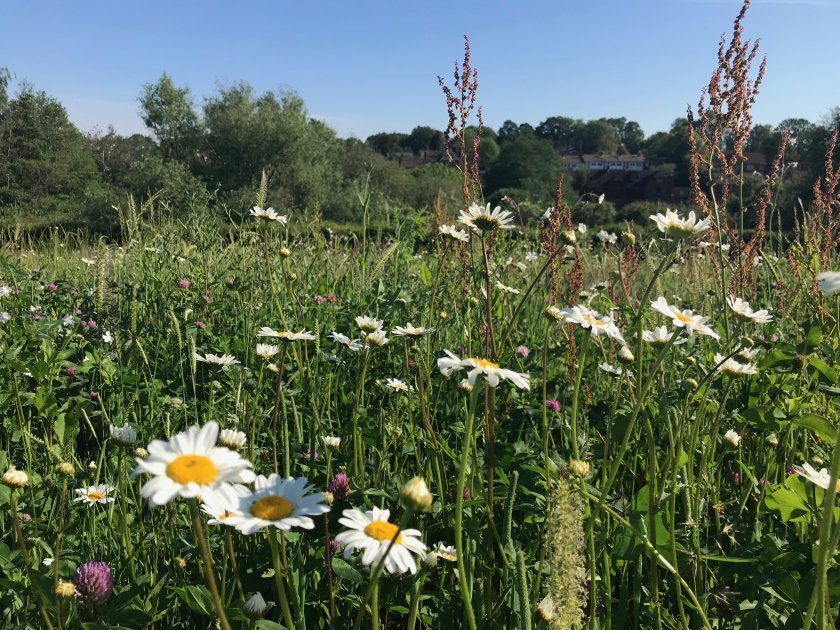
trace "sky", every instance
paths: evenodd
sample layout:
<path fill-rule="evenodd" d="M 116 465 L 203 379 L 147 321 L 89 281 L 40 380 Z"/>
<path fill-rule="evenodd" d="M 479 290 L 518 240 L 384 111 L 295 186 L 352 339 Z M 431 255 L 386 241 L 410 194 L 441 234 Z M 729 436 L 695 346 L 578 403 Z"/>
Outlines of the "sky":
<path fill-rule="evenodd" d="M 719 37 L 730 32 L 741 0 L 506 0 L 414 1 L 204 1 L 0 0 L 0 65 L 12 70 L 17 84 L 24 80 L 62 102 L 73 122 L 84 131 L 112 126 L 121 133 L 145 132 L 137 100 L 143 86 L 168 73 L 178 85 L 188 85 L 197 107 L 220 87 L 245 80 L 259 92 L 291 88 L 305 100 L 310 116 L 323 120 L 344 137 L 362 138 L 381 131 L 409 131 L 418 124 L 444 129 L 448 119 L 437 76 L 451 81 L 454 62 L 463 57 L 463 35 L 471 37 L 472 62 L 479 75 L 478 101 L 483 107 L 485 124 L 496 129 L 506 120 L 536 125 L 553 114 L 585 119 L 622 116 L 638 121 L 647 135 L 663 130 L 695 104 L 715 65 Z M 768 57 L 767 73 L 753 113 L 755 122 L 773 124 L 793 116 L 818 121 L 840 102 L 835 40 L 840 30 L 840 0 L 754 0 L 745 22 L 745 38 L 761 38 L 760 51 Z"/>

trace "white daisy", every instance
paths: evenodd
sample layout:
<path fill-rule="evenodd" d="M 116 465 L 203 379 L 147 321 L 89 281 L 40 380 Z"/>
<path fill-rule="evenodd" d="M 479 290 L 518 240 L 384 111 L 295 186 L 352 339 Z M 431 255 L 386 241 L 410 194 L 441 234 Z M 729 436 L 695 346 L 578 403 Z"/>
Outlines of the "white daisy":
<path fill-rule="evenodd" d="M 256 346 L 256 355 L 262 359 L 269 360 L 275 356 L 279 351 L 279 347 L 275 345 L 258 343 Z"/>
<path fill-rule="evenodd" d="M 355 321 L 361 330 L 369 333 L 379 331 L 383 325 L 383 321 L 369 316 L 356 316 Z"/>
<path fill-rule="evenodd" d="M 330 338 L 334 341 L 342 344 L 348 347 L 351 351 L 358 352 L 362 347 L 361 343 L 356 339 L 352 339 L 340 333 L 334 331 L 329 334 Z"/>
<path fill-rule="evenodd" d="M 299 332 L 285 331 L 276 331 L 268 327 L 261 327 L 257 334 L 258 337 L 268 337 L 277 338 L 281 340 L 289 342 L 294 341 L 311 341 L 316 339 L 316 336 L 309 331 L 304 330 Z"/>
<path fill-rule="evenodd" d="M 769 314 L 768 310 L 763 310 L 753 311 L 749 303 L 739 298 L 728 296 L 727 303 L 737 319 L 742 321 L 763 324 L 769 323 L 773 321 L 773 317 Z"/>
<path fill-rule="evenodd" d="M 536 252 L 532 251 L 528 251 L 525 256 L 526 261 L 532 263 L 539 259 L 539 254 Z"/>
<path fill-rule="evenodd" d="M 659 346 L 663 346 L 669 342 L 673 337 L 679 335 L 679 332 L 669 332 L 667 326 L 660 326 L 651 331 L 643 330 L 642 337 L 644 342 Z M 682 338 L 675 340 L 673 345 L 680 345 L 686 343 L 688 339 Z"/>
<path fill-rule="evenodd" d="M 325 448 L 329 451 L 335 450 L 339 448 L 341 442 L 341 438 L 337 436 L 323 436 L 321 438 Z"/>
<path fill-rule="evenodd" d="M 106 330 L 102 336 L 102 340 L 105 344 L 109 344 L 113 342 L 114 338 L 111 332 Z"/>
<path fill-rule="evenodd" d="M 724 360 L 725 356 L 720 354 L 714 354 L 714 363 L 718 366 L 717 371 L 726 373 L 732 376 L 739 376 L 752 375 L 757 373 L 757 369 L 756 365 L 751 363 L 738 361 L 731 357 Z"/>
<path fill-rule="evenodd" d="M 822 272 L 816 276 L 820 289 L 825 296 L 829 296 L 840 293 L 840 272 Z"/>
<path fill-rule="evenodd" d="M 11 316 L 8 312 L 4 311 L 0 313 L 0 324 L 4 324 L 7 323 L 11 320 Z"/>
<path fill-rule="evenodd" d="M 249 535 L 263 528 L 271 526 L 283 530 L 299 527 L 305 529 L 314 529 L 314 523 L 310 517 L 327 513 L 331 509 L 321 501 L 326 500 L 322 492 L 307 494 L 313 488 L 305 477 L 284 479 L 279 475 L 271 473 L 268 477 L 258 475 L 254 483 L 254 492 L 240 498 L 239 509 L 243 519 L 236 524 L 236 529 L 244 534 Z"/>
<path fill-rule="evenodd" d="M 239 502 L 241 498 L 250 494 L 250 490 L 246 486 L 239 484 L 229 485 L 225 484 L 216 492 L 202 499 L 201 510 L 211 517 L 207 522 L 211 525 L 223 525 L 234 527 L 242 520 L 243 515 L 239 509 Z"/>
<path fill-rule="evenodd" d="M 227 448 L 216 446 L 219 429 L 217 422 L 209 422 L 202 427 L 192 426 L 184 432 L 172 436 L 169 441 L 155 440 L 147 446 L 148 458 L 136 458 L 137 464 L 133 474 L 149 473 L 154 476 L 141 487 L 141 495 L 157 506 L 164 505 L 177 497 L 190 498 L 201 496 L 206 499 L 228 483 L 249 483 L 254 480 L 251 463 L 241 458 L 239 454 Z"/>
<path fill-rule="evenodd" d="M 490 387 L 497 387 L 500 380 L 508 380 L 520 389 L 530 390 L 529 375 L 502 368 L 497 364 L 481 358 L 471 358 L 461 359 L 446 349 L 447 357 L 442 357 L 438 359 L 437 363 L 441 373 L 448 377 L 452 372 L 464 369 L 471 369 L 466 378 L 470 386 L 474 386 L 478 376 L 483 375 Z"/>
<path fill-rule="evenodd" d="M 386 378 L 386 385 L 391 388 L 395 391 L 402 392 L 407 392 L 411 391 L 411 387 L 404 382 L 398 379 L 394 378 Z"/>
<path fill-rule="evenodd" d="M 435 328 L 426 329 L 421 327 L 416 327 L 411 323 L 407 323 L 404 327 L 398 326 L 394 328 L 391 332 L 392 335 L 397 336 L 420 337 L 431 333 L 435 331 Z"/>
<path fill-rule="evenodd" d="M 278 214 L 272 207 L 265 209 L 255 206 L 250 211 L 251 216 L 264 221 L 273 221 L 285 226 L 287 222 L 287 216 Z"/>
<path fill-rule="evenodd" d="M 650 216 L 650 219 L 654 221 L 661 232 L 670 237 L 679 239 L 691 236 L 707 231 L 710 227 L 710 219 L 706 218 L 698 222 L 696 219 L 695 212 L 691 211 L 686 219 L 680 218 L 678 214 L 668 208 L 664 215 L 660 213 Z"/>
<path fill-rule="evenodd" d="M 90 505 L 98 503 L 102 505 L 116 501 L 113 497 L 109 496 L 114 490 L 112 486 L 105 484 L 98 484 L 100 485 L 76 489 L 75 492 L 76 495 L 75 502 L 84 502 Z"/>
<path fill-rule="evenodd" d="M 597 366 L 599 369 L 609 374 L 616 376 L 621 376 L 624 372 L 623 368 L 615 366 L 606 362 L 603 362 Z M 627 373 L 631 378 L 633 375 L 632 370 Z"/>
<path fill-rule="evenodd" d="M 466 210 L 461 210 L 458 222 L 467 226 L 478 232 L 490 232 L 496 229 L 514 229 L 515 227 L 512 222 L 513 213 L 507 211 L 503 211 L 499 205 L 491 211 L 490 208 L 491 204 L 487 203 L 485 208 L 474 203 Z"/>
<path fill-rule="evenodd" d="M 384 557 L 384 568 L 389 573 L 416 573 L 417 568 L 413 553 L 421 557 L 425 555 L 426 547 L 419 539 L 421 532 L 415 529 L 399 530 L 397 526 L 389 522 L 390 511 L 376 508 L 365 512 L 355 509 L 344 510 L 339 522 L 350 528 L 338 534 L 334 539 L 344 547 L 344 557 L 348 558 L 357 549 L 363 549 L 362 563 L 366 565 L 374 565 Z"/>
<path fill-rule="evenodd" d="M 734 447 L 738 447 L 741 441 L 741 437 L 736 431 L 729 429 L 724 435 L 724 440 Z"/>
<path fill-rule="evenodd" d="M 588 229 L 587 225 L 583 223 L 579 223 L 576 229 L 577 229 L 579 233 L 583 235 L 584 234 L 586 233 Z"/>
<path fill-rule="evenodd" d="M 247 441 L 247 437 L 244 432 L 233 429 L 224 429 L 220 431 L 218 438 L 218 444 L 231 449 L 232 450 L 239 450 L 243 448 Z"/>
<path fill-rule="evenodd" d="M 496 288 L 503 292 L 514 294 L 519 294 L 521 290 L 505 285 L 497 280 L 495 284 Z"/>
<path fill-rule="evenodd" d="M 618 236 L 617 234 L 606 232 L 608 231 L 602 230 L 595 234 L 596 236 L 602 244 L 614 244 L 617 242 Z"/>
<path fill-rule="evenodd" d="M 439 228 L 439 232 L 441 235 L 448 236 L 456 240 L 463 242 L 469 242 L 469 234 L 464 230 L 459 230 L 456 226 L 452 225 L 441 225 Z"/>
<path fill-rule="evenodd" d="M 231 365 L 235 365 L 240 363 L 234 356 L 225 354 L 221 356 L 209 353 L 203 356 L 197 353 L 193 353 L 193 358 L 197 361 L 221 367 L 222 370 L 227 370 Z"/>
<path fill-rule="evenodd" d="M 669 305 L 664 297 L 660 297 L 651 303 L 651 307 L 655 310 L 672 319 L 672 324 L 677 327 L 685 329 L 692 336 L 695 332 L 712 337 L 718 341 L 721 337 L 705 323 L 709 321 L 709 318 L 698 315 L 694 315 L 691 310 L 681 310 L 675 306 Z"/>
<path fill-rule="evenodd" d="M 365 340 L 365 346 L 372 346 L 381 347 L 387 344 L 389 340 L 387 338 L 385 334 L 382 330 L 377 330 L 366 335 Z"/>
<path fill-rule="evenodd" d="M 793 470 L 798 474 L 805 477 L 814 484 L 826 490 L 829 488 L 830 478 L 831 478 L 830 473 L 826 467 L 818 471 L 808 463 L 804 463 L 802 467 L 794 466 Z M 840 480 L 836 480 L 836 491 L 840 493 Z"/>
<path fill-rule="evenodd" d="M 451 562 L 457 562 L 457 557 L 456 548 L 453 546 L 446 546 L 444 543 L 440 542 L 434 552 L 438 557 Z"/>
<path fill-rule="evenodd" d="M 566 323 L 577 324 L 586 329 L 590 329 L 592 335 L 597 336 L 602 333 L 622 343 L 625 343 L 623 338 L 617 326 L 609 316 L 601 314 L 585 306 L 578 305 L 568 308 L 560 309 L 560 314 Z"/>

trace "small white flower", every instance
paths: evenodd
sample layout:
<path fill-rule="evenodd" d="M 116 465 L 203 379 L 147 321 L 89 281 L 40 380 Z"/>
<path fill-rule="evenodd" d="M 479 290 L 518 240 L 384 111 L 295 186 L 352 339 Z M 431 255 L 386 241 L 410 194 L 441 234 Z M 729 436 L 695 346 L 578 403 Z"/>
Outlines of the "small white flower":
<path fill-rule="evenodd" d="M 127 446 L 131 446 L 135 444 L 137 439 L 137 433 L 135 429 L 126 423 L 123 427 L 118 427 L 115 425 L 109 425 L 109 430 L 111 438 L 113 441 L 120 445 Z"/>
<path fill-rule="evenodd" d="M 618 239 L 618 234 L 610 233 L 604 230 L 600 230 L 596 235 L 596 237 L 603 244 L 615 244 Z"/>
<path fill-rule="evenodd" d="M 441 373 L 445 376 L 462 369 L 471 369 L 466 378 L 470 386 L 474 386 L 479 375 L 483 375 L 490 387 L 497 387 L 501 380 L 508 380 L 520 389 L 530 390 L 529 375 L 502 368 L 497 364 L 481 358 L 474 358 L 460 359 L 450 351 L 444 350 L 447 356 L 438 359 L 437 363 Z"/>
<path fill-rule="evenodd" d="M 763 324 L 772 322 L 773 318 L 767 310 L 753 311 L 749 303 L 739 298 L 728 296 L 727 303 L 737 318 L 742 321 Z"/>
<path fill-rule="evenodd" d="M 83 257 L 82 256 L 81 260 L 85 265 L 91 266 L 95 264 L 97 260 Z"/>
<path fill-rule="evenodd" d="M 250 215 L 258 219 L 266 221 L 273 221 L 285 226 L 287 222 L 287 216 L 278 214 L 272 207 L 265 209 L 255 206 L 250 211 Z"/>
<path fill-rule="evenodd" d="M 275 356 L 279 351 L 279 347 L 275 345 L 258 343 L 256 346 L 256 355 L 262 359 L 269 360 Z"/>
<path fill-rule="evenodd" d="M 525 256 L 527 262 L 531 262 L 532 263 L 539 259 L 539 254 L 536 252 L 532 251 L 528 251 Z"/>
<path fill-rule="evenodd" d="M 65 327 L 69 327 L 73 325 L 74 318 L 72 315 L 68 314 L 69 315 L 65 315 L 62 319 L 62 325 Z"/>
<path fill-rule="evenodd" d="M 340 333 L 334 331 L 329 334 L 329 336 L 332 340 L 338 343 L 345 345 L 349 349 L 354 352 L 358 352 L 362 347 L 361 343 L 356 339 L 352 339 Z"/>
<path fill-rule="evenodd" d="M 496 229 L 514 229 L 515 227 L 512 222 L 513 218 L 513 214 L 508 211 L 503 211 L 499 205 L 491 211 L 489 202 L 485 207 L 472 203 L 470 207 L 466 210 L 461 210 L 458 222 L 467 226 L 478 232 L 490 232 Z"/>
<path fill-rule="evenodd" d="M 113 492 L 114 488 L 106 484 L 99 484 L 101 485 L 77 489 L 75 491 L 76 497 L 73 501 L 78 502 L 84 502 L 89 505 L 96 504 L 107 504 L 115 501 L 115 499 L 108 495 Z"/>
<path fill-rule="evenodd" d="M 439 542 L 437 547 L 434 551 L 438 557 L 450 562 L 457 562 L 457 554 L 455 546 L 446 546 L 443 542 Z"/>
<path fill-rule="evenodd" d="M 11 316 L 8 312 L 4 311 L 0 313 L 0 324 L 4 324 L 7 323 L 11 320 Z"/>
<path fill-rule="evenodd" d="M 668 304 L 665 298 L 660 296 L 659 298 L 651 303 L 651 307 L 655 310 L 672 319 L 672 324 L 677 327 L 684 328 L 692 336 L 695 332 L 712 337 L 718 341 L 721 337 L 705 323 L 709 321 L 709 318 L 693 314 L 692 310 L 681 310 L 674 306 Z"/>
<path fill-rule="evenodd" d="M 625 342 L 617 326 L 609 316 L 603 315 L 585 306 L 578 305 L 568 308 L 561 309 L 560 313 L 566 323 L 570 323 L 579 325 L 583 328 L 591 331 L 592 336 L 597 336 L 602 333 L 624 344 Z"/>
<path fill-rule="evenodd" d="M 588 229 L 587 225 L 583 223 L 579 223 L 577 227 L 578 232 L 582 235 L 586 233 Z"/>
<path fill-rule="evenodd" d="M 411 391 L 411 387 L 404 382 L 398 379 L 392 378 L 386 378 L 386 385 L 391 388 L 395 391 L 400 392 L 407 392 Z"/>
<path fill-rule="evenodd" d="M 794 466 L 793 468 L 796 473 L 807 478 L 811 482 L 825 490 L 829 488 L 831 476 L 827 468 L 823 468 L 818 471 L 808 463 L 804 463 L 802 467 Z M 837 492 L 840 492 L 840 480 L 837 479 L 835 487 Z"/>
<path fill-rule="evenodd" d="M 840 293 L 840 272 L 822 272 L 816 276 L 819 286 L 819 287 L 825 296 L 831 296 Z"/>
<path fill-rule="evenodd" d="M 654 221 L 661 232 L 670 237 L 679 239 L 691 236 L 707 231 L 710 227 L 710 219 L 706 218 L 698 222 L 696 219 L 695 212 L 691 211 L 686 219 L 680 218 L 678 214 L 668 208 L 664 215 L 660 213 L 650 216 L 650 219 Z"/>
<path fill-rule="evenodd" d="M 341 438 L 336 436 L 323 436 L 322 439 L 324 446 L 327 450 L 335 450 L 339 448 L 341 442 Z"/>
<path fill-rule="evenodd" d="M 718 354 L 714 354 L 714 364 L 719 365 L 716 371 L 726 373 L 732 376 L 739 376 L 752 375 L 757 373 L 757 368 L 754 364 L 738 361 L 731 357 L 724 359 L 724 355 Z"/>
<path fill-rule="evenodd" d="M 669 332 L 666 326 L 660 326 L 651 331 L 643 330 L 642 338 L 644 342 L 659 346 L 663 346 L 669 342 L 674 336 L 679 335 L 679 331 Z M 674 341 L 674 345 L 678 345 L 686 343 L 688 339 L 681 338 Z"/>
<path fill-rule="evenodd" d="M 6 298 L 10 296 L 11 295 L 11 291 L 10 287 L 6 284 L 0 284 L 0 299 Z"/>
<path fill-rule="evenodd" d="M 740 443 L 741 439 L 740 435 L 736 431 L 729 429 L 724 435 L 724 440 L 734 447 L 738 447 L 739 443 Z"/>
<path fill-rule="evenodd" d="M 623 368 L 614 366 L 606 362 L 603 362 L 598 365 L 599 369 L 609 374 L 617 376 L 621 376 L 624 372 Z"/>
<path fill-rule="evenodd" d="M 218 439 L 218 444 L 233 450 L 239 450 L 243 448 L 247 442 L 247 437 L 244 432 L 233 429 L 224 429 L 220 431 Z"/>
<path fill-rule="evenodd" d="M 113 337 L 111 332 L 106 330 L 103 334 L 102 336 L 102 340 L 105 344 L 109 344 L 113 342 L 114 341 L 114 337 Z"/>
<path fill-rule="evenodd" d="M 383 321 L 369 316 L 358 316 L 354 319 L 358 327 L 365 332 L 369 333 L 381 330 L 383 325 Z"/>
<path fill-rule="evenodd" d="M 436 330 L 433 328 L 426 329 L 421 327 L 416 327 L 411 323 L 407 323 L 404 327 L 398 326 L 394 328 L 391 332 L 392 335 L 397 336 L 420 337 L 431 333 Z"/>
<path fill-rule="evenodd" d="M 193 358 L 197 361 L 203 362 L 212 365 L 220 366 L 222 370 L 227 370 L 232 365 L 240 364 L 240 362 L 231 355 L 226 354 L 221 356 L 210 353 L 208 353 L 204 356 L 197 353 L 193 353 Z"/>
<path fill-rule="evenodd" d="M 304 330 L 299 332 L 285 331 L 276 331 L 268 327 L 261 327 L 256 335 L 259 337 L 270 337 L 279 339 L 286 342 L 299 341 L 312 341 L 317 338 L 309 331 Z"/>
<path fill-rule="evenodd" d="M 257 592 L 245 602 L 242 609 L 244 614 L 251 619 L 259 619 L 264 616 L 269 607 L 261 594 Z"/>
<path fill-rule="evenodd" d="M 448 236 L 456 240 L 463 242 L 469 242 L 469 234 L 464 230 L 459 230 L 456 226 L 452 225 L 441 225 L 439 228 L 439 232 L 441 235 Z"/>
<path fill-rule="evenodd" d="M 520 290 L 516 288 L 505 285 L 497 280 L 495 283 L 496 288 L 501 291 L 507 293 L 515 294 L 519 294 Z"/>

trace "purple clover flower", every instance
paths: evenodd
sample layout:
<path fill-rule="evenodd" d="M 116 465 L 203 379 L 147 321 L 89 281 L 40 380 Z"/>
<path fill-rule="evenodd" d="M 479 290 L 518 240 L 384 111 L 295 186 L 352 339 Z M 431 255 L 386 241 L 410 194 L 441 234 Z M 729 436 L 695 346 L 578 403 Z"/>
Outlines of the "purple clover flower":
<path fill-rule="evenodd" d="M 76 589 L 76 598 L 78 605 L 89 606 L 101 604 L 112 595 L 114 583 L 113 574 L 110 568 L 106 563 L 97 561 L 88 561 L 77 569 L 73 579 Z"/>
<path fill-rule="evenodd" d="M 334 497 L 334 499 L 340 501 L 345 499 L 350 495 L 349 477 L 344 473 L 337 473 L 327 489 Z"/>

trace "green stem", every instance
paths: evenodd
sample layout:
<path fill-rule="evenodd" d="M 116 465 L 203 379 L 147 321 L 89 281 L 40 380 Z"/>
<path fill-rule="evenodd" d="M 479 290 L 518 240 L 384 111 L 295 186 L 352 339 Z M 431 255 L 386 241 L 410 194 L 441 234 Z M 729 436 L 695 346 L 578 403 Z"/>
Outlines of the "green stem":
<path fill-rule="evenodd" d="M 196 541 L 202 560 L 204 567 L 204 572 L 208 588 L 210 591 L 214 606 L 219 617 L 219 621 L 223 630 L 231 630 L 218 589 L 215 576 L 215 570 L 201 522 L 197 499 L 190 499 L 188 502 L 191 516 L 192 524 Z"/>
<path fill-rule="evenodd" d="M 455 538 L 459 588 L 462 596 L 465 616 L 470 630 L 476 630 L 476 623 L 471 601 L 471 595 L 467 580 L 464 552 L 463 533 L 463 492 L 466 475 L 467 463 L 473 439 L 474 420 L 479 391 L 479 386 L 476 382 L 472 392 L 464 435 L 464 439 L 459 468 L 458 479 L 455 490 L 456 494 L 455 517 Z"/>
<path fill-rule="evenodd" d="M 275 535 L 273 528 L 269 527 L 266 531 L 270 546 L 273 566 L 275 575 L 275 581 L 281 609 L 287 629 L 292 630 L 296 627 L 291 613 L 287 596 L 283 580 L 284 570 L 281 562 Z"/>

